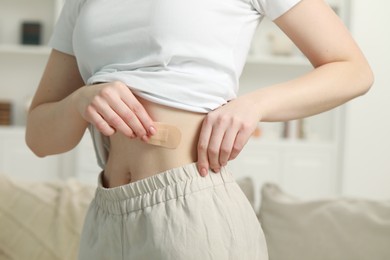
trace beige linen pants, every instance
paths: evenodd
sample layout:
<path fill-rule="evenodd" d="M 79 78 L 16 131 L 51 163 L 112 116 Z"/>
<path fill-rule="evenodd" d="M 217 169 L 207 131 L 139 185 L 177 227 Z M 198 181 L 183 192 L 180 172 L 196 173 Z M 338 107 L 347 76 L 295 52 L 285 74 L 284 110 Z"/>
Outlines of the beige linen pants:
<path fill-rule="evenodd" d="M 224 167 L 219 174 L 211 173 L 206 177 L 200 177 L 195 164 L 188 164 L 123 186 L 107 189 L 102 186 L 100 181 L 93 200 L 87 214 L 81 238 L 79 260 L 96 260 L 100 259 L 111 260 L 123 259 L 146 260 L 174 260 L 178 259 L 189 260 L 264 260 L 268 259 L 265 239 L 260 225 L 250 204 L 230 173 Z"/>

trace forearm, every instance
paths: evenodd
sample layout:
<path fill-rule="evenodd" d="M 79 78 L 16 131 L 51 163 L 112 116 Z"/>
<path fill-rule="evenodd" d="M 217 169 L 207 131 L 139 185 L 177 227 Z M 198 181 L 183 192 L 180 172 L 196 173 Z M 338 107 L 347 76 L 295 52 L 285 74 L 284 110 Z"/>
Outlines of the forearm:
<path fill-rule="evenodd" d="M 332 109 L 368 91 L 372 83 L 373 79 L 371 71 L 365 63 L 344 62 L 340 61 L 326 64 L 315 69 L 311 72 L 299 78 L 283 83 L 260 89 L 246 95 L 255 106 L 260 115 L 261 121 L 273 122 L 274 121 L 286 121 L 313 115 Z"/>
<path fill-rule="evenodd" d="M 41 104 L 30 110 L 27 120 L 26 141 L 31 150 L 37 155 L 41 157 L 54 154 L 62 153 L 70 150 L 78 144 L 84 133 L 88 124 L 81 116 L 77 109 L 75 98 L 76 100 L 77 90 L 67 97 L 59 101 Z"/>

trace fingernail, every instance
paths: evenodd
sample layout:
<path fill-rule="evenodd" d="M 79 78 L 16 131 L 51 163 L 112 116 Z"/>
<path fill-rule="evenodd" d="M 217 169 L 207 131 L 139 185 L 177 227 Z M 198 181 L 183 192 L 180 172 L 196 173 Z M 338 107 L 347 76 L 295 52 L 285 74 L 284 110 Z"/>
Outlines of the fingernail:
<path fill-rule="evenodd" d="M 201 174 L 204 178 L 206 176 L 208 172 L 206 168 L 202 168 L 201 170 Z"/>
<path fill-rule="evenodd" d="M 157 131 L 156 130 L 152 125 L 149 129 L 149 133 L 152 135 L 156 134 Z"/>
<path fill-rule="evenodd" d="M 221 170 L 218 168 L 213 170 L 215 174 L 216 173 L 217 173 Z"/>

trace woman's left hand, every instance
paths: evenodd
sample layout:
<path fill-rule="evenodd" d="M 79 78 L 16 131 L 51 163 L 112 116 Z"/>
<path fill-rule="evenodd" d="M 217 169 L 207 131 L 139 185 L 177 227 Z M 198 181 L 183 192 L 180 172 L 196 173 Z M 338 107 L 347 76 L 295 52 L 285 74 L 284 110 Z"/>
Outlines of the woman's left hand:
<path fill-rule="evenodd" d="M 261 118 L 260 114 L 255 107 L 254 102 L 250 100 L 249 96 L 243 96 L 233 100 L 211 112 L 206 116 L 203 122 L 198 143 L 198 158 L 197 167 L 202 176 L 206 176 L 210 167 L 215 173 L 219 172 L 222 166 L 226 166 L 228 161 L 236 158 L 243 148 L 255 130 Z"/>

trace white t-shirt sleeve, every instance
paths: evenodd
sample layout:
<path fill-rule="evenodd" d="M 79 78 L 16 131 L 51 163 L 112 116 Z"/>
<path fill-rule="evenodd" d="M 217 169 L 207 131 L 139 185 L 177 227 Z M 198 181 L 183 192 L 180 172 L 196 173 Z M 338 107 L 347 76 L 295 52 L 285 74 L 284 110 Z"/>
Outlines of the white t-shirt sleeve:
<path fill-rule="evenodd" d="M 73 43 L 73 32 L 76 21 L 82 5 L 82 0 L 66 0 L 63 7 L 60 15 L 57 22 L 48 44 L 51 47 L 59 51 L 72 55 L 74 55 L 73 46 L 72 41 Z"/>
<path fill-rule="evenodd" d="M 272 20 L 274 20 L 289 10 L 299 2 L 302 0 L 251 0 L 252 4 L 254 7 L 259 13 L 264 15 L 268 17 Z"/>

